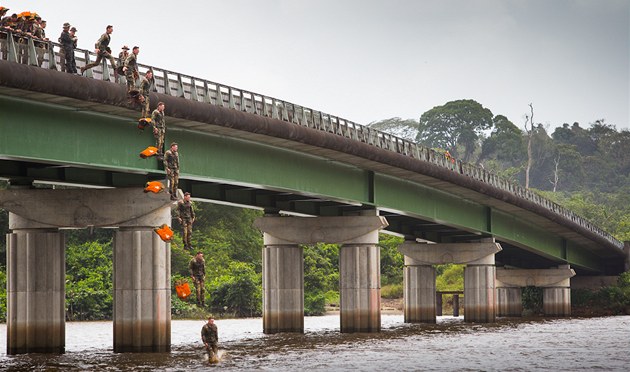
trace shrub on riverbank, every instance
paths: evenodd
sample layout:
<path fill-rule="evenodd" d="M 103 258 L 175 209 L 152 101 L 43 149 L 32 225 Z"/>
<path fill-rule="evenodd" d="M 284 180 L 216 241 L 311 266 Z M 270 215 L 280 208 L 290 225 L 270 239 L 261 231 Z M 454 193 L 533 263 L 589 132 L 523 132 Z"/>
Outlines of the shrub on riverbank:
<path fill-rule="evenodd" d="M 630 272 L 626 272 L 620 275 L 617 285 L 604 287 L 597 291 L 582 289 L 576 289 L 571 291 L 572 307 L 572 314 L 579 316 L 627 315 L 630 315 Z"/>
<path fill-rule="evenodd" d="M 403 287 L 402 283 L 400 284 L 394 284 L 386 285 L 382 286 L 381 291 L 381 296 L 382 298 L 391 299 L 398 299 L 403 297 Z"/>

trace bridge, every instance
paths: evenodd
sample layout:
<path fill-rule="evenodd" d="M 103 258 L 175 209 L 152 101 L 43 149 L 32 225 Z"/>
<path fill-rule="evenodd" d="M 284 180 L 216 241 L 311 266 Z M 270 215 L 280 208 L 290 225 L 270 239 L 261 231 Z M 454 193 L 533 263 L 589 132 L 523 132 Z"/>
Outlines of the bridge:
<path fill-rule="evenodd" d="M 378 232 L 382 230 L 406 237 L 400 250 L 405 256 L 405 322 L 435 322 L 435 264 L 452 262 L 466 264 L 464 297 L 465 321 L 493 322 L 497 316 L 519 315 L 521 286 L 543 286 L 546 315 L 570 315 L 570 277 L 615 275 L 627 269 L 629 246 L 572 212 L 520 186 L 473 165 L 457 161 L 451 163 L 439 152 L 330 114 L 268 96 L 147 65 L 139 65 L 142 73 L 152 68 L 155 78 L 151 109 L 160 101 L 166 104 L 167 140 L 179 143 L 181 164 L 180 189 L 190 192 L 196 200 L 231 204 L 266 211 L 256 224 L 264 233 L 263 264 L 263 327 L 265 332 L 303 332 L 303 289 L 302 244 L 321 242 L 340 243 L 341 332 L 380 331 L 380 282 Z M 135 129 L 140 110 L 128 102 L 124 81 L 118 80 L 107 62 L 81 76 L 58 72 L 59 45 L 49 42 L 41 64 L 35 42 L 30 39 L 19 47 L 8 34 L 8 59 L 0 62 L 0 177 L 10 181 L 10 189 L 0 193 L 0 207 L 11 211 L 7 241 L 8 299 L 8 353 L 64 352 L 64 252 L 63 229 L 92 226 L 117 227 L 114 243 L 114 351 L 170 351 L 170 248 L 153 234 L 151 228 L 170 221 L 171 203 L 167 196 L 141 193 L 145 182 L 165 178 L 160 161 L 140 158 L 137 153 L 154 142 L 152 134 Z M 96 57 L 88 50 L 77 50 L 79 66 Z M 42 184 L 67 186 L 60 190 L 32 189 Z"/>

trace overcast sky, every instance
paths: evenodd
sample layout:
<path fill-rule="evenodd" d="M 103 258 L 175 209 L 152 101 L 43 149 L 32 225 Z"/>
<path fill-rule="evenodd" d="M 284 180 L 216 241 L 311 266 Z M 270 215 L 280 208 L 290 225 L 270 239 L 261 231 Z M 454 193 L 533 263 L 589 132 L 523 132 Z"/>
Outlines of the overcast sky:
<path fill-rule="evenodd" d="M 522 129 L 529 102 L 534 104 L 535 121 L 554 127 L 577 121 L 584 127 L 601 118 L 621 129 L 630 129 L 630 0 L 333 0 L 111 1 L 72 3 L 53 1 L 0 1 L 0 5 L 11 8 L 11 12 L 35 11 L 48 21 L 47 36 L 56 40 L 65 21 L 78 28 L 79 47 L 92 49 L 108 23 L 114 25 L 111 47 L 117 53 L 123 44 L 140 46 L 139 62 L 275 97 L 364 124 L 393 117 L 418 119 L 425 111 L 453 100 L 474 99 L 497 115 L 502 113 Z"/>

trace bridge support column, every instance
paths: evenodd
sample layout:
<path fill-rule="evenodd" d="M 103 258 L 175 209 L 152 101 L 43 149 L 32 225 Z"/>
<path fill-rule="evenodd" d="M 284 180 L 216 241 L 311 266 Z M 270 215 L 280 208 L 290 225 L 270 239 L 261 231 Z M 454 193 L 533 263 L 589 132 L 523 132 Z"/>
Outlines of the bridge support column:
<path fill-rule="evenodd" d="M 65 242 L 63 234 L 56 229 L 32 228 L 31 224 L 10 212 L 9 223 L 13 232 L 7 234 L 7 355 L 29 353 L 65 353 Z"/>
<path fill-rule="evenodd" d="M 496 282 L 495 284 L 496 275 L 494 263 L 494 254 L 483 260 L 489 263 L 485 264 L 468 264 L 464 270 L 464 320 L 467 322 L 492 323 L 496 320 Z"/>
<path fill-rule="evenodd" d="M 522 289 L 519 287 L 499 287 L 497 282 L 497 316 L 504 317 L 518 317 L 522 316 L 523 309 L 522 300 Z"/>
<path fill-rule="evenodd" d="M 498 306 L 500 310 L 500 316 L 521 316 L 522 312 L 522 307 L 521 288 L 529 286 L 543 287 L 543 310 L 546 316 L 569 316 L 571 312 L 570 295 L 570 278 L 574 276 L 575 272 L 567 265 L 561 265 L 557 268 L 549 269 L 509 269 L 499 268 L 496 270 L 498 293 L 499 291 Z M 503 296 L 504 292 L 508 296 Z"/>
<path fill-rule="evenodd" d="M 410 263 L 417 265 L 432 265 L 449 263 L 464 264 L 468 265 L 464 271 L 464 320 L 471 322 L 495 322 L 495 305 L 496 301 L 495 278 L 494 255 L 501 250 L 501 246 L 492 239 L 486 241 L 466 243 L 442 243 L 438 244 L 428 243 L 406 242 L 399 246 L 399 250 L 405 257 L 405 264 Z M 426 310 L 422 321 L 435 322 L 435 273 L 432 279 L 424 277 L 425 282 L 432 281 L 426 287 L 433 286 L 433 292 L 430 296 L 421 292 L 424 290 L 429 291 L 424 287 L 412 288 L 411 282 L 405 282 L 405 296 L 412 296 L 412 291 L 416 292 L 415 296 L 423 302 L 414 305 L 418 308 L 433 309 L 433 318 L 428 320 L 429 310 Z M 405 306 L 409 303 L 413 305 L 414 300 L 405 299 Z M 405 321 L 414 321 L 407 318 L 407 309 L 405 309 Z"/>
<path fill-rule="evenodd" d="M 131 226 L 121 227 L 115 234 L 113 251 L 114 271 L 113 275 L 114 301 L 113 321 L 114 329 L 113 339 L 114 352 L 169 352 L 171 347 L 171 297 L 170 274 L 170 244 L 163 242 L 153 230 L 153 226 L 170 223 L 170 207 L 165 207 L 154 212 L 148 217 L 154 221 L 150 226 Z"/>
<path fill-rule="evenodd" d="M 264 232 L 265 247 L 263 251 L 263 329 L 264 333 L 289 332 L 303 332 L 304 291 L 303 286 L 303 250 L 298 248 L 298 244 L 341 243 L 340 262 L 341 332 L 375 332 L 380 330 L 380 250 L 378 246 L 378 231 L 388 225 L 383 217 L 371 216 L 315 217 L 311 218 L 266 216 L 255 220 L 255 226 Z"/>
<path fill-rule="evenodd" d="M 7 236 L 9 310 L 8 308 L 8 354 L 27 352 L 64 352 L 65 346 L 65 245 L 58 228 L 120 227 L 115 239 L 114 250 L 114 351 L 170 351 L 170 246 L 161 241 L 153 231 L 154 227 L 170 223 L 170 208 L 172 204 L 167 194 L 147 194 L 140 188 L 124 189 L 12 189 L 0 191 L 0 207 L 10 211 L 9 228 L 13 232 Z"/>
<path fill-rule="evenodd" d="M 543 287 L 543 310 L 546 316 L 557 316 L 561 317 L 570 316 L 571 314 L 570 277 L 576 275 L 569 265 L 559 265 L 557 270 L 568 272 L 566 278 L 549 286 Z"/>
<path fill-rule="evenodd" d="M 419 264 L 410 257 L 405 256 L 405 264 L 403 276 L 404 323 L 436 323 L 436 272 L 434 267 L 430 265 Z"/>
<path fill-rule="evenodd" d="M 276 244 L 274 237 L 265 232 L 264 237 L 265 246 L 263 250 L 263 329 L 264 333 L 292 332 L 303 333 L 304 329 L 304 284 L 303 261 L 303 248 L 295 244 L 282 245 Z"/>
<path fill-rule="evenodd" d="M 374 244 L 344 244 L 340 249 L 340 310 L 341 332 L 379 332 L 381 327 L 380 290 L 380 249 L 378 245 L 378 231 L 375 231 Z"/>

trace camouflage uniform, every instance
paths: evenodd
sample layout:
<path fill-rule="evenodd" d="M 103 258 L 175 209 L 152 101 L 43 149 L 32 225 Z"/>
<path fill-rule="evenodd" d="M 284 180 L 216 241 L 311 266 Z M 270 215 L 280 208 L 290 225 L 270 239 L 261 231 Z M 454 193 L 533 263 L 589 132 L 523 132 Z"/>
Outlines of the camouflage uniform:
<path fill-rule="evenodd" d="M 165 152 L 164 161 L 164 167 L 166 171 L 169 184 L 169 191 L 171 195 L 171 200 L 176 200 L 177 196 L 178 183 L 179 175 L 179 156 L 178 152 L 169 149 Z"/>
<path fill-rule="evenodd" d="M 74 55 L 75 42 L 68 31 L 69 30 L 64 30 L 59 37 L 59 41 L 63 50 L 65 58 L 64 68 L 63 71 L 70 73 L 77 73 Z"/>
<path fill-rule="evenodd" d="M 41 68 L 43 63 L 45 54 L 48 48 L 47 42 L 45 41 L 46 37 L 44 28 L 40 23 L 36 22 L 34 25 L 34 31 L 33 36 L 42 41 L 36 41 L 35 44 L 38 64 Z"/>
<path fill-rule="evenodd" d="M 145 118 L 149 117 L 149 98 L 150 90 L 152 83 L 153 82 L 149 81 L 146 77 L 144 77 L 141 82 L 139 90 L 140 90 L 140 94 L 142 95 L 143 99 L 141 102 L 142 106 L 142 112 L 141 117 Z"/>
<path fill-rule="evenodd" d="M 210 324 L 206 323 L 202 328 L 201 334 L 204 344 L 208 344 L 209 348 L 208 351 L 211 351 L 213 355 L 210 355 L 210 358 L 217 355 L 218 347 L 218 330 L 216 324 Z"/>
<path fill-rule="evenodd" d="M 182 200 L 178 202 L 177 211 L 179 221 L 183 228 L 183 240 L 185 249 L 192 249 L 191 244 L 192 226 L 195 219 L 195 215 L 193 206 L 191 201 Z"/>
<path fill-rule="evenodd" d="M 137 63 L 137 59 L 136 54 L 130 52 L 124 63 L 124 67 L 128 67 L 125 73 L 127 84 L 127 88 L 128 92 L 135 89 L 136 85 L 136 80 L 138 79 L 139 75 Z"/>
<path fill-rule="evenodd" d="M 17 25 L 17 18 L 13 18 L 12 16 L 5 16 L 0 21 L 0 30 L 7 32 L 15 32 Z M 0 51 L 2 54 L 2 59 L 7 60 L 8 58 L 8 43 L 7 39 L 8 35 L 6 34 L 0 34 Z"/>
<path fill-rule="evenodd" d="M 164 150 L 163 151 L 164 146 L 165 134 L 166 128 L 164 116 L 164 111 L 160 112 L 157 108 L 152 113 L 151 118 L 154 129 L 154 136 L 156 139 L 156 146 L 158 150 L 158 155 L 162 155 Z"/>
<path fill-rule="evenodd" d="M 17 23 L 17 29 L 21 31 L 16 39 L 17 41 L 16 48 L 17 46 L 18 62 L 24 64 L 28 64 L 28 34 L 32 35 L 33 31 L 33 21 L 29 18 L 23 16 L 21 20 Z"/>
<path fill-rule="evenodd" d="M 189 261 L 189 268 L 192 278 L 193 278 L 196 291 L 197 301 L 197 305 L 205 306 L 205 290 L 204 286 L 205 276 L 205 261 L 202 257 L 199 261 L 195 256 Z"/>
<path fill-rule="evenodd" d="M 104 32 L 95 44 L 95 49 L 99 50 L 95 61 L 86 65 L 80 69 L 82 74 L 84 71 L 99 65 L 103 58 L 103 57 L 109 60 L 112 67 L 116 72 L 116 63 L 114 58 L 111 54 L 111 49 L 109 48 L 109 44 L 111 40 L 110 34 Z"/>

